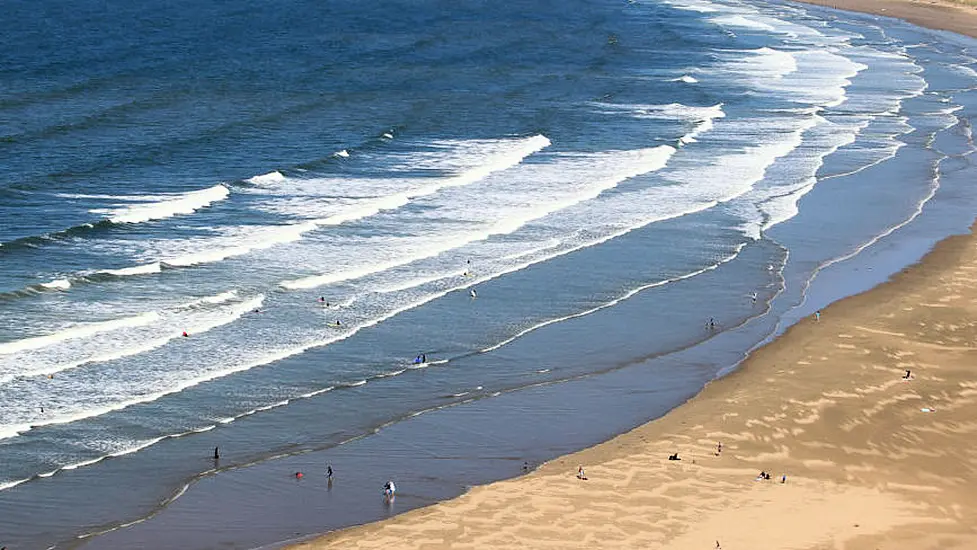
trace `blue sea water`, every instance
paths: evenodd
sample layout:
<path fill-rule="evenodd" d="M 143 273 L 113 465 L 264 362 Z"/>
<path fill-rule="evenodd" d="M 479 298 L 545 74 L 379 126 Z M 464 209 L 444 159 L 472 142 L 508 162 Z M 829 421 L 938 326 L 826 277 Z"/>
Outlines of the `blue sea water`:
<path fill-rule="evenodd" d="M 482 3 L 412 2 L 55 2 L 5 2 L 0 47 L 0 467 L 0 543 L 43 548 L 147 516 L 216 466 L 206 459 L 214 446 L 223 448 L 221 470 L 335 446 L 429 410 L 660 359 L 655 375 L 683 388 L 655 398 L 638 417 L 649 419 L 736 363 L 747 350 L 831 301 L 879 282 L 974 220 L 977 196 L 972 123 L 977 112 L 977 43 L 883 19 L 790 4 L 716 0 Z"/>

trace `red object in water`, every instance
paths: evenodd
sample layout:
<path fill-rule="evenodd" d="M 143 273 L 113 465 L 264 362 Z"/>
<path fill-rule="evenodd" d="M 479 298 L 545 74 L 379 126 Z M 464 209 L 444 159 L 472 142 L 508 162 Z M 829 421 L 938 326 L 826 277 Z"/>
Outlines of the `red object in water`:
<path fill-rule="evenodd" d="M 296 472 L 295 475 L 296 478 L 301 478 L 303 477 L 303 473 L 301 472 Z"/>
<path fill-rule="evenodd" d="M 188 333 L 185 331 L 183 331 L 182 334 L 183 337 L 188 337 Z"/>

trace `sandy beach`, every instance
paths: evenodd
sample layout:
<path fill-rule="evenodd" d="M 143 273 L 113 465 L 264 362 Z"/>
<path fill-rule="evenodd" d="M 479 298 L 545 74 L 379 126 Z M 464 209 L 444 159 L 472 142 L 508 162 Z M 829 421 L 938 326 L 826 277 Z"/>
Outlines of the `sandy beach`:
<path fill-rule="evenodd" d="M 665 416 L 598 446 L 548 462 L 526 476 L 474 488 L 462 497 L 375 523 L 330 534 L 294 548 L 581 548 L 754 549 L 769 548 L 826 549 L 928 549 L 977 548 L 977 498 L 971 488 L 977 472 L 977 423 L 972 416 L 977 400 L 977 289 L 977 238 L 974 234 L 945 239 L 923 261 L 869 292 L 837 302 L 755 353 L 736 372 L 707 386 L 698 396 Z M 855 0 L 813 0 L 816 4 L 901 18 L 932 28 L 977 35 L 977 7 L 939 2 Z M 587 479 L 577 479 L 581 465 Z"/>

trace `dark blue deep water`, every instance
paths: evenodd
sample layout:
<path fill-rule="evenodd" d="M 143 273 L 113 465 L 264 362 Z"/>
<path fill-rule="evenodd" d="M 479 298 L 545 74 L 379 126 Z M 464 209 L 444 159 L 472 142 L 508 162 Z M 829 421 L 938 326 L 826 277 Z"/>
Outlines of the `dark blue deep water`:
<path fill-rule="evenodd" d="M 730 0 L 504 2 L 6 1 L 0 11 L 0 543 L 12 548 L 45 548 L 81 540 L 95 548 L 112 535 L 76 539 L 164 511 L 246 464 L 268 464 L 335 447 L 389 426 L 411 442 L 405 449 L 430 449 L 445 428 L 410 420 L 418 411 L 452 409 L 505 418 L 506 400 L 538 392 L 538 385 L 614 371 L 601 390 L 547 398 L 565 406 L 578 398 L 580 411 L 628 385 L 619 381 L 629 364 L 654 373 L 655 392 L 627 402 L 627 413 L 587 414 L 596 425 L 566 440 L 584 445 L 665 411 L 732 366 L 750 349 L 824 304 L 882 281 L 919 257 L 940 238 L 966 230 L 976 215 L 973 121 L 977 115 L 977 42 L 895 21 L 782 3 Z M 491 456 L 506 445 L 558 439 L 555 418 L 572 418 L 573 406 L 555 416 L 530 404 L 543 396 L 522 398 L 510 441 L 455 438 Z M 292 531 L 241 528 L 232 548 L 284 540 Z M 452 412 L 444 423 L 469 434 L 496 429 Z M 303 524 L 306 533 L 373 518 L 368 512 L 339 521 Z M 457 493 L 442 487 L 409 506 Z M 260 496 L 249 493 L 250 512 L 265 515 Z M 208 460 L 214 446 L 223 448 L 221 463 Z"/>

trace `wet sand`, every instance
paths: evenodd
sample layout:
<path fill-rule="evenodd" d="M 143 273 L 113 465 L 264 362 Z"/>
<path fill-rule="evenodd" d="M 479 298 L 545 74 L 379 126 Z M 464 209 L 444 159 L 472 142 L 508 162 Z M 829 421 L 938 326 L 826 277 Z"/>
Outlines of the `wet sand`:
<path fill-rule="evenodd" d="M 920 263 L 867 293 L 840 301 L 822 311 L 820 321 L 807 318 L 771 344 L 755 352 L 738 371 L 707 386 L 697 397 L 663 417 L 600 445 L 549 462 L 527 476 L 479 487 L 456 499 L 404 514 L 385 521 L 334 533 L 294 548 L 624 548 L 753 549 L 757 548 L 940 549 L 977 547 L 977 497 L 970 488 L 977 473 L 977 365 L 977 237 L 970 235 L 946 239 Z M 586 481 L 575 477 L 580 464 L 585 468 Z M 756 480 L 761 470 L 770 474 L 770 480 Z"/>

